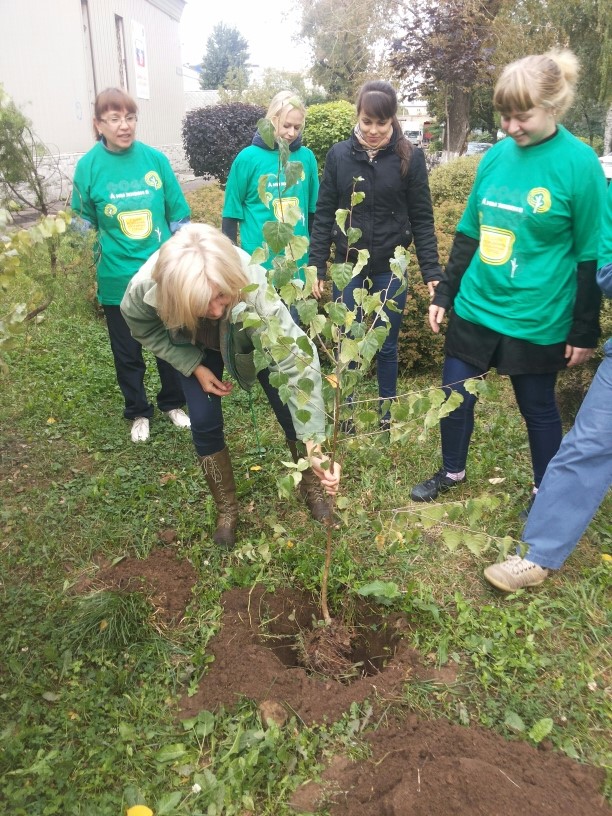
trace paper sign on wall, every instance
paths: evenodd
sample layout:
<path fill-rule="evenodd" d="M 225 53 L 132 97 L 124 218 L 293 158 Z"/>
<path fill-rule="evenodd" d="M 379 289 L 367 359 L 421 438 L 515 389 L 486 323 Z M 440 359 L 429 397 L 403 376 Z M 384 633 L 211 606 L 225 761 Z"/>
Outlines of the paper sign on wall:
<path fill-rule="evenodd" d="M 136 97 L 144 99 L 150 99 L 149 79 L 148 70 L 148 60 L 144 26 L 136 21 L 132 21 L 132 48 L 134 63 L 136 83 Z"/>

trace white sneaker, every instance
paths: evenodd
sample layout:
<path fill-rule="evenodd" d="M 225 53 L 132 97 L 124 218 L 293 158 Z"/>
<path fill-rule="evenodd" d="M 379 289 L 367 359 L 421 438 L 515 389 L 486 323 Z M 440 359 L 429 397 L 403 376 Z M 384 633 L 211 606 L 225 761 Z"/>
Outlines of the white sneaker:
<path fill-rule="evenodd" d="M 190 417 L 181 408 L 177 408 L 165 412 L 169 419 L 176 427 L 189 428 L 191 427 Z"/>
<path fill-rule="evenodd" d="M 148 440 L 149 436 L 149 419 L 145 417 L 138 417 L 133 420 L 131 430 L 131 438 L 133 442 L 144 442 Z"/>
<path fill-rule="evenodd" d="M 542 584 L 548 575 L 549 570 L 517 555 L 511 555 L 504 562 L 491 565 L 484 570 L 484 577 L 495 587 L 506 592 L 513 592 L 518 589 Z"/>

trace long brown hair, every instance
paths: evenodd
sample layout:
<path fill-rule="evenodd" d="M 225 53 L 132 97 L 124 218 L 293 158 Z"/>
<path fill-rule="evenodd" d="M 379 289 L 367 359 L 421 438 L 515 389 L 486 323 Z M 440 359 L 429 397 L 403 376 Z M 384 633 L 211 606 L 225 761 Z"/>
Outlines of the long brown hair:
<path fill-rule="evenodd" d="M 400 170 L 402 178 L 407 175 L 412 154 L 412 144 L 404 137 L 397 115 L 398 104 L 396 92 L 389 82 L 381 80 L 373 80 L 365 83 L 358 92 L 356 104 L 358 114 L 363 113 L 376 119 L 385 120 L 391 119 L 394 133 L 397 139 L 395 146 L 395 152 L 400 156 Z"/>

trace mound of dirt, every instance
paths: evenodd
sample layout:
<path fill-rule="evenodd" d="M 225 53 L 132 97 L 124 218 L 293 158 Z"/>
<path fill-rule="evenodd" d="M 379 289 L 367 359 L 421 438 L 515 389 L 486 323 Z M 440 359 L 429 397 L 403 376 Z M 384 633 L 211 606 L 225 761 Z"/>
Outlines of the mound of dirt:
<path fill-rule="evenodd" d="M 536 816 L 612 816 L 612 810 L 600 794 L 604 772 L 579 764 L 556 752 L 509 740 L 480 728 L 456 726 L 446 720 L 424 721 L 412 716 L 393 727 L 366 735 L 372 753 L 368 759 L 356 762 L 337 756 L 323 774 L 322 783 L 310 783 L 295 792 L 291 803 L 296 812 L 313 813 L 327 806 L 332 816 Z M 193 716 L 203 709 L 212 710 L 222 705 L 230 709 L 242 695 L 270 708 L 284 709 L 309 724 L 336 721 L 353 703 L 369 699 L 377 710 L 402 699 L 404 685 L 414 679 L 446 683 L 456 680 L 452 668 L 442 672 L 423 666 L 419 655 L 400 639 L 406 624 L 398 615 L 379 628 L 384 643 L 393 645 L 394 651 L 381 658 L 377 674 L 373 665 L 378 644 L 371 640 L 367 643 L 369 656 L 361 655 L 364 675 L 349 683 L 314 676 L 298 665 L 295 643 L 300 641 L 300 633 L 311 628 L 318 611 L 311 598 L 295 590 L 278 590 L 272 594 L 257 586 L 253 590 L 237 589 L 225 593 L 222 599 L 224 610 L 220 632 L 208 645 L 215 658 L 196 695 L 182 699 L 182 716 Z M 365 621 L 364 630 L 372 631 L 371 622 Z"/>
<path fill-rule="evenodd" d="M 188 561 L 177 558 L 175 551 L 169 547 L 159 547 L 154 549 L 146 559 L 139 559 L 127 556 L 114 564 L 105 560 L 100 563 L 97 573 L 91 578 L 85 578 L 78 582 L 72 590 L 76 593 L 82 594 L 94 590 L 110 589 L 131 592 L 139 591 L 148 594 L 155 609 L 157 618 L 166 625 L 176 625 L 181 621 L 192 596 L 192 589 L 197 579 L 196 573 L 193 567 Z"/>
<path fill-rule="evenodd" d="M 319 782 L 311 782 L 296 791 L 290 804 L 297 813 L 314 813 L 326 807 L 333 816 L 536 816 L 612 816 L 612 810 L 600 794 L 604 772 L 577 763 L 543 745 L 538 749 L 524 742 L 509 741 L 485 729 L 455 725 L 446 720 L 424 721 L 411 714 L 403 721 L 364 735 L 371 755 L 357 762 L 343 756 L 334 757 Z M 374 716 L 405 699 L 404 686 L 414 680 L 453 683 L 457 676 L 452 667 L 437 671 L 422 664 L 421 657 L 401 640 L 408 624 L 402 616 L 362 616 L 358 629 L 362 632 L 351 657 L 358 667 L 357 677 L 344 682 L 310 674 L 299 664 L 302 633 L 310 631 L 319 613 L 310 596 L 290 588 L 268 593 L 260 585 L 250 590 L 237 589 L 224 593 L 221 629 L 208 645 L 214 659 L 195 696 L 182 698 L 181 717 L 195 716 L 201 709 L 213 710 L 221 705 L 231 708 L 243 695 L 259 703 L 264 721 L 270 716 L 282 724 L 285 715 L 296 715 L 307 724 L 334 722 L 356 702 L 370 701 L 374 708 Z M 177 624 L 182 618 L 196 580 L 195 570 L 168 547 L 155 549 L 145 561 L 127 557 L 113 566 L 104 563 L 93 581 L 80 583 L 79 592 L 102 586 L 149 592 L 168 623 Z"/>

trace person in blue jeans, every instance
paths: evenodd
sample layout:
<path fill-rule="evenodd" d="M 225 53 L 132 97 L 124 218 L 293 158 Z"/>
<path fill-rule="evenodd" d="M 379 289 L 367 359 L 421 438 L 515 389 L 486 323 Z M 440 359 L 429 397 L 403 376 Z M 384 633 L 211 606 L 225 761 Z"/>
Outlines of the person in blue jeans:
<path fill-rule="evenodd" d="M 604 345 L 604 356 L 576 418 L 574 426 L 564 438 L 558 452 L 549 464 L 529 515 L 523 534 L 523 541 L 527 546 L 525 556 L 511 555 L 503 562 L 488 566 L 484 571 L 485 578 L 494 586 L 506 592 L 541 584 L 552 570 L 559 569 L 577 545 L 612 483 L 612 337 Z M 606 297 L 612 297 L 612 185 L 610 185 L 602 229 L 597 281 Z"/>
<path fill-rule="evenodd" d="M 408 247 L 413 240 L 421 273 L 431 296 L 441 275 L 427 170 L 423 151 L 410 143 L 403 133 L 397 117 L 398 102 L 394 89 L 387 81 L 369 81 L 362 86 L 357 97 L 357 123 L 350 138 L 334 145 L 327 154 L 311 232 L 309 263 L 317 268 L 317 281 L 312 294 L 319 299 L 323 293 L 331 247 L 335 246 L 334 257 L 336 263 L 356 262 L 356 250 L 368 250 L 370 256 L 366 265 L 341 292 L 334 286 L 333 299 L 342 301 L 351 311 L 355 309 L 355 289 L 366 289 L 371 293 L 381 293 L 382 301 L 395 300 L 395 308 L 384 307 L 390 331 L 376 357 L 379 396 L 381 404 L 396 397 L 398 370 L 398 341 L 407 294 L 406 288 L 399 295 L 400 282 L 392 274 L 389 263 L 397 246 Z M 358 240 L 350 245 L 335 221 L 337 209 L 351 209 L 350 226 L 361 231 Z M 365 194 L 364 200 L 353 208 L 351 204 L 353 190 Z M 389 424 L 389 411 L 380 419 L 383 429 Z"/>
<path fill-rule="evenodd" d="M 475 397 L 465 391 L 465 379 L 485 376 L 491 368 L 510 378 L 518 406 L 526 425 L 532 462 L 533 483 L 525 518 L 549 463 L 562 441 L 562 424 L 554 393 L 558 371 L 586 362 L 594 353 L 600 336 L 599 317 L 601 293 L 595 282 L 601 213 L 605 203 L 605 181 L 601 165 L 592 151 L 557 122 L 571 104 L 578 76 L 579 62 L 573 52 L 553 50 L 545 54 L 528 56 L 505 67 L 496 85 L 493 101 L 507 135 L 484 154 L 455 237 L 445 275 L 437 286 L 429 312 L 429 324 L 435 334 L 451 309 L 445 340 L 445 359 L 442 383 L 445 393 L 458 392 L 464 397 L 459 407 L 441 420 L 442 468 L 412 488 L 411 499 L 426 503 L 465 481 L 468 451 L 474 424 Z"/>

